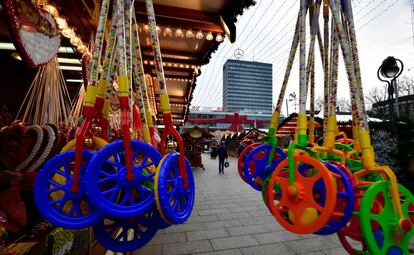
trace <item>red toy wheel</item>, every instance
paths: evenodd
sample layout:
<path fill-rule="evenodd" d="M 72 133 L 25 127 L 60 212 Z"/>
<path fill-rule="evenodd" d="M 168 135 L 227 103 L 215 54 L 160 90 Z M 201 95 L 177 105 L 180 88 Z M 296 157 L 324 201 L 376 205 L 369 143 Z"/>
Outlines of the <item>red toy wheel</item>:
<path fill-rule="evenodd" d="M 253 143 L 244 148 L 240 155 L 239 154 L 238 165 L 238 170 L 239 174 L 243 181 L 247 183 L 247 179 L 245 178 L 243 168 L 244 170 L 244 164 L 247 154 L 251 152 L 252 150 L 262 144 L 260 143 Z"/>
<path fill-rule="evenodd" d="M 295 164 L 294 175 L 294 181 L 290 183 L 290 176 L 284 177 L 282 173 L 288 169 L 288 159 L 283 160 L 273 172 L 266 191 L 266 199 L 268 203 L 268 207 L 279 223 L 286 229 L 294 233 L 301 234 L 310 234 L 318 231 L 324 227 L 331 218 L 335 208 L 337 199 L 336 195 L 337 191 L 333 175 L 323 163 L 307 155 L 298 155 L 294 157 Z M 314 191 L 315 185 L 319 180 L 319 185 L 324 185 L 326 192 L 324 199 L 317 198 Z M 308 170 L 302 175 L 298 168 L 302 165 L 307 165 Z M 280 194 L 273 188 L 279 185 L 281 194 Z"/>

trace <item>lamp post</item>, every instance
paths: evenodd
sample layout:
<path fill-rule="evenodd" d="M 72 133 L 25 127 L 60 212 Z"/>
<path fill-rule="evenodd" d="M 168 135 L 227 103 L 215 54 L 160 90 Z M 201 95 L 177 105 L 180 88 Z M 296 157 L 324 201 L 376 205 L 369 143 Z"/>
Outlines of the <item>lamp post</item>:
<path fill-rule="evenodd" d="M 389 114 L 389 118 L 392 125 L 393 131 L 396 135 L 396 126 L 394 114 L 394 93 L 398 97 L 398 93 L 395 91 L 399 89 L 395 87 L 396 79 L 402 74 L 404 67 L 404 65 L 402 61 L 391 56 L 388 56 L 382 63 L 377 72 L 378 79 L 382 81 L 387 83 L 388 87 L 388 92 Z M 397 116 L 399 116 L 398 111 L 399 111 L 398 102 L 398 98 L 397 98 Z"/>

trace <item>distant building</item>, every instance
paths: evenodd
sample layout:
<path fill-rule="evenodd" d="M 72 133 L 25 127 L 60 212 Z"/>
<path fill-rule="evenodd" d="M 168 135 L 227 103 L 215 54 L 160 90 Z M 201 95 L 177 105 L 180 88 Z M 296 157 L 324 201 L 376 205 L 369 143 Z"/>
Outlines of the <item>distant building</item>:
<path fill-rule="evenodd" d="M 250 129 L 254 128 L 263 129 L 267 129 L 269 125 L 271 119 L 272 113 L 248 113 L 242 112 L 238 113 L 217 111 L 205 109 L 198 111 L 191 111 L 187 120 L 184 127 L 191 127 L 195 125 L 212 130 L 213 129 L 217 129 L 224 130 L 241 127 L 242 128 L 237 131 L 241 132 L 241 129 Z"/>
<path fill-rule="evenodd" d="M 224 110 L 228 112 L 241 111 L 249 111 L 253 113 L 263 112 L 264 113 L 272 113 L 272 64 L 250 61 L 245 61 L 228 59 L 223 67 L 223 104 Z"/>
<path fill-rule="evenodd" d="M 414 119 L 414 95 L 407 95 L 405 96 L 400 96 L 398 100 L 399 104 L 399 112 L 400 118 L 403 118 Z M 389 104 L 388 100 L 384 100 L 373 104 L 372 106 L 371 113 L 376 117 L 380 118 L 384 120 L 389 118 Z M 395 98 L 394 101 L 394 107 L 396 106 L 395 103 Z"/>

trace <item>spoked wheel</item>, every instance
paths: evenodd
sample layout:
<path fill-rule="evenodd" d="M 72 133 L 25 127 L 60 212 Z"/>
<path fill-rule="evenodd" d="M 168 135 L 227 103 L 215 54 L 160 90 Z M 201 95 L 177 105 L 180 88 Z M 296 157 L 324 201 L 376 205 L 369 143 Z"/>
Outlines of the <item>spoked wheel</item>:
<path fill-rule="evenodd" d="M 82 156 L 82 161 L 80 170 L 79 189 L 78 193 L 72 193 L 71 188 L 72 187 L 75 151 L 67 151 L 56 156 L 47 162 L 40 172 L 36 179 L 34 192 L 36 204 L 39 210 L 46 219 L 58 226 L 70 229 L 76 229 L 88 227 L 103 218 L 97 211 L 95 207 L 88 201 L 86 193 L 87 183 L 85 179 L 86 170 L 89 162 L 93 156 L 93 152 L 83 151 Z"/>
<path fill-rule="evenodd" d="M 338 236 L 341 243 L 344 248 L 349 254 L 354 255 L 369 255 L 369 253 L 366 246 L 361 233 L 360 226 L 360 218 L 357 216 L 353 216 L 346 225 L 345 227 L 338 232 Z"/>
<path fill-rule="evenodd" d="M 354 255 L 369 255 L 368 251 L 361 232 L 360 219 L 359 215 L 360 205 L 364 193 L 365 193 L 368 186 L 364 182 L 364 185 L 354 186 L 355 205 L 354 214 L 349 221 L 343 228 L 338 231 L 338 236 L 341 243 L 344 248 L 349 254 Z M 378 201 L 374 204 L 377 211 L 379 207 L 382 207 Z"/>
<path fill-rule="evenodd" d="M 246 156 L 255 148 L 261 145 L 261 143 L 253 143 L 244 148 L 242 152 L 239 156 L 238 163 L 238 171 L 240 176 L 244 182 L 248 183 L 247 180 L 244 175 L 244 163 L 246 159 Z"/>
<path fill-rule="evenodd" d="M 269 175 L 265 180 L 263 184 L 262 191 L 262 198 L 267 207 L 268 206 L 268 202 L 266 196 L 266 191 L 270 181 L 271 177 L 271 175 Z M 281 194 L 281 189 L 279 184 L 277 182 L 274 187 L 275 194 L 274 195 L 274 199 L 279 200 L 280 200 Z M 287 170 L 282 173 L 280 173 L 280 176 L 286 178 L 287 178 L 289 173 Z"/>
<path fill-rule="evenodd" d="M 391 182 L 387 181 L 382 181 L 374 184 L 367 190 L 362 200 L 360 214 L 362 234 L 369 250 L 373 254 L 379 255 L 400 254 L 414 254 L 414 252 L 409 250 L 409 243 L 414 234 L 414 230 L 413 226 L 414 222 L 414 195 L 401 185 L 397 185 L 400 193 L 400 199 L 404 217 L 406 220 L 400 228 L 399 220 L 399 216 L 394 210 L 390 195 Z M 383 202 L 383 207 L 376 211 L 373 203 L 378 200 Z"/>
<path fill-rule="evenodd" d="M 276 147 L 273 157 L 272 162 L 270 166 L 268 164 L 268 160 L 272 147 L 272 146 L 268 144 L 264 144 L 255 148 L 249 153 L 247 154 L 246 159 L 244 163 L 244 167 L 243 172 L 248 184 L 252 186 L 255 190 L 262 191 L 262 186 L 264 181 L 267 177 L 277 167 L 280 162 L 286 158 L 285 154 L 280 148 Z"/>
<path fill-rule="evenodd" d="M 123 141 L 121 140 L 109 144 L 96 153 L 89 165 L 87 174 L 88 188 L 88 197 L 104 215 L 123 218 L 133 217 L 148 211 L 155 205 L 153 188 L 154 178 L 154 171 L 162 156 L 151 146 L 143 142 L 135 140 L 131 140 L 132 157 L 133 173 L 133 180 L 128 182 Z"/>
<path fill-rule="evenodd" d="M 116 252 L 127 252 L 136 250 L 142 247 L 150 241 L 155 235 L 158 229 L 157 226 L 157 221 L 161 219 L 157 211 L 154 206 L 153 209 L 137 216 L 128 218 L 114 218 L 108 217 L 102 220 L 93 226 L 94 235 L 101 245 L 110 250 Z"/>
<path fill-rule="evenodd" d="M 324 164 L 331 172 L 334 176 L 337 189 L 337 197 L 335 210 L 332 216 L 327 225 L 314 234 L 323 235 L 329 235 L 334 233 L 338 231 L 343 228 L 351 217 L 355 202 L 353 189 L 352 184 L 348 176 L 345 172 L 350 172 L 344 167 L 339 164 L 324 162 Z M 323 205 L 323 201 L 325 200 L 326 192 L 331 192 L 324 189 L 324 186 L 322 180 L 318 180 L 316 184 L 314 190 L 315 196 L 320 197 L 317 201 L 321 205 Z"/>
<path fill-rule="evenodd" d="M 295 162 L 294 175 L 294 181 L 289 179 L 290 175 L 283 176 L 288 169 L 288 159 L 283 160 L 277 167 L 275 171 L 273 172 L 266 191 L 266 199 L 268 203 L 268 207 L 279 223 L 286 229 L 294 233 L 301 234 L 310 234 L 321 230 L 328 222 L 331 218 L 336 207 L 337 193 L 337 188 L 335 184 L 335 179 L 327 167 L 321 162 L 307 155 L 298 155 L 293 157 Z M 322 188 L 327 191 L 323 199 L 315 193 L 316 188 Z M 299 167 L 307 168 L 306 173 L 301 173 Z M 281 194 L 275 189 L 275 185 L 279 185 Z"/>
<path fill-rule="evenodd" d="M 193 208 L 195 196 L 195 192 L 194 179 L 190 164 L 187 160 L 185 161 L 188 184 L 188 189 L 184 189 L 184 181 L 180 174 L 179 167 L 179 158 L 180 154 L 174 152 L 164 156 L 157 169 L 157 173 L 155 179 L 155 197 L 158 211 L 165 222 L 172 224 L 183 224 L 190 216 Z"/>

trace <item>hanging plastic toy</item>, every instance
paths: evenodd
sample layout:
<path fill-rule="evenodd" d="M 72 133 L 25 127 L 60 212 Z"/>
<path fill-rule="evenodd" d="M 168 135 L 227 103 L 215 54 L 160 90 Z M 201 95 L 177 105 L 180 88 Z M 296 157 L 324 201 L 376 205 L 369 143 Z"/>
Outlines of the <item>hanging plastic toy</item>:
<path fill-rule="evenodd" d="M 354 182 L 352 174 L 349 169 L 345 166 L 345 152 L 335 149 L 335 139 L 337 132 L 336 115 L 335 113 L 336 105 L 338 63 L 338 47 L 337 36 L 333 25 L 331 32 L 331 53 L 330 58 L 325 56 L 328 51 L 323 51 L 324 66 L 325 65 L 330 67 L 324 70 L 329 74 L 324 76 L 328 79 L 327 85 L 328 97 L 327 107 L 328 111 L 327 118 L 327 127 L 324 133 L 324 146 L 319 146 L 313 143 L 312 151 L 317 152 L 320 157 L 325 161 L 324 163 L 333 174 L 335 176 L 337 189 L 337 200 L 336 211 L 329 222 L 330 223 L 315 234 L 327 235 L 335 233 L 343 227 L 351 217 L 354 206 L 354 194 L 352 184 Z M 308 64 L 311 68 L 310 72 L 311 78 L 311 103 L 314 102 L 312 91 L 314 91 L 314 65 L 314 48 L 311 47 Z M 329 7 L 326 1 L 323 8 L 325 23 L 325 30 L 329 29 Z M 313 27 L 315 29 L 317 21 L 319 11 L 321 2 L 320 0 L 316 5 L 313 22 L 316 22 Z M 314 191 L 322 195 L 327 192 L 322 186 L 317 184 Z M 325 31 L 325 37 L 329 37 L 329 31 Z M 338 155 L 340 163 L 334 163 L 337 159 Z M 329 45 L 325 44 L 324 49 L 329 48 Z M 311 107 L 311 115 L 313 115 L 313 107 Z M 311 46 L 314 44 L 311 40 Z M 310 136 L 312 131 L 310 130 Z M 314 40 L 315 36 L 312 39 Z"/>
<path fill-rule="evenodd" d="M 155 193 L 157 208 L 165 222 L 172 224 L 180 224 L 185 222 L 191 214 L 194 203 L 195 193 L 194 180 L 190 164 L 185 158 L 184 147 L 184 143 L 181 137 L 173 125 L 170 105 L 162 62 L 160 47 L 156 27 L 156 22 L 152 0 L 146 0 L 146 7 L 154 57 L 155 69 L 157 76 L 160 89 L 160 104 L 163 115 L 163 119 L 165 127 L 161 139 L 160 148 L 161 152 L 164 156 L 157 168 L 157 173 L 155 177 Z M 173 137 L 176 141 L 178 145 L 179 153 L 173 152 L 166 155 L 166 143 L 169 136 Z"/>
<path fill-rule="evenodd" d="M 117 218 L 124 218 L 133 217 L 147 212 L 151 210 L 155 203 L 154 198 L 154 192 L 148 183 L 154 183 L 154 170 L 162 156 L 150 145 L 144 142 L 136 140 L 131 140 L 130 133 L 130 113 L 129 88 L 127 69 L 128 71 L 126 56 L 125 7 L 123 0 L 118 0 L 116 5 L 115 14 L 117 25 L 117 50 L 119 53 L 119 75 L 118 79 L 119 89 L 119 96 L 121 116 L 122 139 L 109 144 L 96 153 L 89 165 L 87 170 L 88 194 L 88 198 L 98 209 L 103 214 Z"/>
<path fill-rule="evenodd" d="M 362 156 L 362 161 L 364 169 L 354 174 L 357 179 L 371 173 L 383 173 L 387 178 L 387 180 L 376 182 L 369 187 L 362 198 L 360 213 L 360 222 L 363 237 L 370 253 L 375 254 L 410 254 L 408 247 L 409 241 L 414 234 L 414 230 L 412 226 L 414 222 L 413 216 L 410 212 L 414 209 L 414 196 L 406 189 L 401 185 L 398 184 L 394 172 L 387 166 L 380 166 L 376 164 L 374 152 L 371 144 L 367 119 L 363 96 L 361 75 L 359 61 L 355 30 L 352 11 L 352 7 L 350 1 L 345 1 L 345 5 L 346 31 L 343 23 L 340 20 L 340 2 L 335 0 L 330 0 L 330 5 L 336 28 L 338 32 L 340 45 L 344 56 L 348 79 L 351 86 L 351 91 L 355 98 L 357 113 L 360 117 L 358 125 L 358 135 Z M 375 212 L 375 201 L 382 200 L 384 205 L 379 212 Z"/>
<path fill-rule="evenodd" d="M 81 126 L 77 131 L 75 149 L 60 154 L 51 159 L 41 170 L 36 180 L 35 187 L 35 201 L 38 208 L 44 217 L 55 225 L 70 229 L 83 228 L 87 227 L 99 221 L 103 216 L 98 212 L 94 206 L 90 204 L 86 196 L 86 189 L 87 185 L 85 177 L 88 164 L 94 153 L 84 150 L 84 145 L 86 141 L 86 136 L 91 127 L 95 112 L 94 106 L 96 101 L 99 61 L 101 54 L 103 35 L 110 0 L 104 0 L 102 3 L 97 32 L 94 51 L 86 93 L 85 103 L 83 109 L 83 114 L 84 120 Z"/>
<path fill-rule="evenodd" d="M 319 161 L 314 153 L 307 148 L 308 143 L 307 134 L 306 99 L 306 35 L 306 14 L 309 7 L 307 0 L 302 0 L 300 5 L 299 20 L 300 76 L 298 130 L 298 143 L 291 143 L 288 152 L 288 159 L 283 160 L 276 168 L 272 174 L 266 190 L 266 196 L 267 206 L 278 221 L 283 227 L 292 232 L 300 234 L 307 234 L 314 233 L 322 229 L 335 214 L 339 213 L 335 209 L 338 194 L 334 176 L 325 164 Z M 326 191 L 323 193 L 313 192 L 316 189 Z"/>

